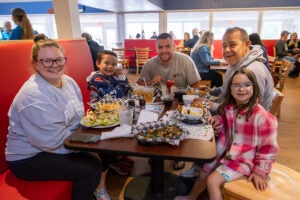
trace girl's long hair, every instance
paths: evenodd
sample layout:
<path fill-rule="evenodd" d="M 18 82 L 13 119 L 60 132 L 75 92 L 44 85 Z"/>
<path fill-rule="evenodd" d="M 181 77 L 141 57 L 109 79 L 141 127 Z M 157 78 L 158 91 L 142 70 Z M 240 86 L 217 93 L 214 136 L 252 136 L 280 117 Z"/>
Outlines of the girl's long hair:
<path fill-rule="evenodd" d="M 252 111 L 254 107 L 259 101 L 261 96 L 260 91 L 255 74 L 250 70 L 246 68 L 239 68 L 233 75 L 229 81 L 228 87 L 226 89 L 225 95 L 223 100 L 219 107 L 218 108 L 218 113 L 222 115 L 225 115 L 225 107 L 230 103 L 232 103 L 234 107 L 236 107 L 238 110 L 237 114 L 240 114 L 241 111 L 247 108 L 248 108 L 246 112 L 246 120 L 248 120 L 252 113 Z M 253 94 L 252 96 L 247 103 L 238 106 L 234 98 L 231 93 L 231 87 L 234 76 L 238 74 L 244 74 L 246 75 L 253 85 Z"/>
<path fill-rule="evenodd" d="M 20 21 L 20 24 L 22 31 L 21 39 L 33 39 L 34 33 L 34 31 L 30 22 L 30 21 L 27 16 L 25 11 L 20 8 L 16 8 L 12 10 L 12 15 L 19 23 Z"/>

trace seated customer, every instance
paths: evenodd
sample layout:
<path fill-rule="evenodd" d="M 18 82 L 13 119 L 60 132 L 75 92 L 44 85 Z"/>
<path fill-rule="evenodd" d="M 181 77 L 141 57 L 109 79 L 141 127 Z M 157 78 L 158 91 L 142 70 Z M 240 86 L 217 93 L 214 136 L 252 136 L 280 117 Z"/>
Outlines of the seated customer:
<path fill-rule="evenodd" d="M 161 81 L 174 80 L 175 87 L 185 87 L 190 86 L 196 88 L 200 88 L 200 81 L 201 79 L 193 61 L 189 56 L 175 51 L 175 45 L 173 39 L 171 35 L 167 33 L 161 33 L 158 37 L 156 41 L 156 46 L 158 55 L 147 61 L 143 67 L 137 82 L 140 85 L 145 85 L 144 79 L 147 85 L 155 85 L 160 84 Z"/>
<path fill-rule="evenodd" d="M 291 62 L 295 63 L 296 61 L 296 59 L 291 55 L 293 51 L 294 50 L 289 50 L 288 47 L 287 43 L 286 43 L 288 39 L 288 35 L 291 34 L 287 31 L 283 31 L 281 32 L 281 36 L 280 38 L 275 45 L 276 53 L 276 57 L 277 55 L 278 59 L 285 59 L 290 61 Z"/>
<path fill-rule="evenodd" d="M 8 166 L 11 171 L 16 177 L 29 181 L 54 180 L 65 180 L 74 182 L 72 193 L 72 200 L 93 199 L 93 194 L 99 184 L 101 173 L 101 169 L 100 160 L 94 156 L 88 153 L 68 150 L 64 146 L 63 141 L 68 137 L 80 126 L 81 119 L 84 115 L 84 108 L 80 89 L 74 80 L 70 77 L 64 74 L 66 61 L 67 59 L 58 43 L 53 40 L 47 39 L 37 41 L 33 46 L 31 56 L 32 67 L 35 72 L 23 85 L 15 97 L 8 113 L 9 119 L 9 127 L 5 153 Z"/>
<path fill-rule="evenodd" d="M 97 71 L 98 69 L 96 63 L 97 56 L 98 52 L 102 51 L 103 49 L 104 51 L 104 47 L 99 45 L 96 41 L 93 40 L 91 35 L 89 33 L 85 32 L 84 31 L 81 36 L 86 39 L 87 43 L 89 47 L 90 52 L 92 57 L 94 67 L 94 71 Z"/>
<path fill-rule="evenodd" d="M 259 45 L 263 52 L 263 56 L 266 60 L 264 62 L 265 65 L 270 72 L 270 67 L 267 53 L 267 49 L 266 48 L 263 44 L 261 40 L 259 35 L 257 33 L 253 33 L 249 35 L 249 39 L 251 43 L 251 45 Z"/>
<path fill-rule="evenodd" d="M 300 54 L 300 44 L 297 33 L 295 32 L 294 32 L 290 35 L 290 39 L 287 40 L 288 49 L 293 51 L 291 53 L 295 58 L 295 55 L 298 56 L 297 54 Z"/>
<path fill-rule="evenodd" d="M 130 85 L 127 78 L 122 69 L 117 69 L 117 55 L 113 52 L 108 50 L 104 50 L 99 52 L 97 57 L 96 64 L 99 70 L 91 73 L 87 78 L 88 88 L 91 92 L 91 102 L 97 102 L 107 94 L 111 95 L 113 97 L 117 98 L 121 98 L 126 97 L 130 89 Z M 102 167 L 106 170 L 103 173 L 102 177 L 104 180 L 107 173 L 108 165 L 118 173 L 121 175 L 128 175 L 130 172 L 130 167 L 134 165 L 134 161 L 130 158 L 126 156 L 119 157 L 115 158 L 108 154 L 102 154 L 101 157 L 106 164 L 106 165 Z"/>
<path fill-rule="evenodd" d="M 215 71 L 210 69 L 210 65 L 224 65 L 227 63 L 224 61 L 214 60 L 211 55 L 211 48 L 213 45 L 214 36 L 212 32 L 208 31 L 207 31 L 202 34 L 202 36 L 198 41 L 194 47 L 191 52 L 191 57 L 195 63 L 199 73 L 202 80 L 211 80 L 211 87 L 218 87 L 222 86 L 223 82 L 223 79 L 221 74 Z"/>
<path fill-rule="evenodd" d="M 195 27 L 192 31 L 193 36 L 194 37 L 184 42 L 184 47 L 191 48 L 193 48 L 195 44 L 196 44 L 199 39 L 199 30 L 196 28 Z"/>
<path fill-rule="evenodd" d="M 184 35 L 184 39 L 179 41 L 178 45 L 176 46 L 176 50 L 179 51 L 181 49 L 185 48 L 184 45 L 184 43 L 188 41 L 190 38 L 190 34 L 187 32 L 185 32 Z"/>
<path fill-rule="evenodd" d="M 140 85 L 145 85 L 145 80 L 147 85 L 159 85 L 161 81 L 165 82 L 168 80 L 173 80 L 176 87 L 179 88 L 184 88 L 188 86 L 196 88 L 203 87 L 199 84 L 201 79 L 193 61 L 189 56 L 175 51 L 175 45 L 173 39 L 171 35 L 167 33 L 161 33 L 156 40 L 156 44 L 157 50 L 158 55 L 147 61 L 143 67 L 137 82 Z M 184 162 L 175 161 L 173 165 L 173 169 L 181 169 L 185 166 Z"/>

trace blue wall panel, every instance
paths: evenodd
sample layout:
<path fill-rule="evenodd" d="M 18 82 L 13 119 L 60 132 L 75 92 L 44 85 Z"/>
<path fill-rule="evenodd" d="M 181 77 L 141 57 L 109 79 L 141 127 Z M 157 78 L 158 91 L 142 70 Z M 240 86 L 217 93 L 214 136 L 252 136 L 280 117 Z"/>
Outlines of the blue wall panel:
<path fill-rule="evenodd" d="M 43 14 L 48 13 L 48 9 L 50 9 L 53 7 L 52 2 L 25 2 L 23 3 L 0 3 L 0 15 L 9 15 L 11 14 L 11 10 L 15 8 L 22 8 L 28 14 Z"/>
<path fill-rule="evenodd" d="M 10 15 L 13 8 L 22 8 L 28 14 L 47 14 L 49 9 L 51 9 L 54 7 L 53 6 L 52 2 L 24 2 L 22 3 L 0 3 L 0 15 Z M 78 7 L 79 9 L 84 11 L 84 13 L 98 13 L 109 12 L 107 11 L 90 7 L 86 6 L 78 5 Z"/>

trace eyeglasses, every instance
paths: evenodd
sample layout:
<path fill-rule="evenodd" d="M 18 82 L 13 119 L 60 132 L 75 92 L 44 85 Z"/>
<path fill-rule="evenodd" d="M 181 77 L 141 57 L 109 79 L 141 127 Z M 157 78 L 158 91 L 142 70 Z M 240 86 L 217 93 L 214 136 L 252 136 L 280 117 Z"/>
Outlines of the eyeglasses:
<path fill-rule="evenodd" d="M 241 89 L 246 90 L 244 89 L 248 89 L 254 85 L 255 84 L 250 83 L 246 83 L 242 84 L 233 83 L 232 85 L 231 83 L 231 89 L 237 91 Z"/>
<path fill-rule="evenodd" d="M 44 67 L 45 67 L 49 68 L 53 66 L 54 62 L 59 66 L 61 66 L 65 65 L 67 58 L 65 57 L 60 57 L 56 59 L 51 59 L 49 58 L 37 60 L 38 61 L 42 63 Z"/>

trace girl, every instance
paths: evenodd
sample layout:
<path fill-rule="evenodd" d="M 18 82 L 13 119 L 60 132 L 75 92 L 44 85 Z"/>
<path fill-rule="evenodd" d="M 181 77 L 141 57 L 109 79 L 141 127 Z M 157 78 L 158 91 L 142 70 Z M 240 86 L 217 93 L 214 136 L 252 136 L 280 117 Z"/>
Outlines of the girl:
<path fill-rule="evenodd" d="M 210 199 L 217 200 L 222 200 L 221 186 L 225 183 L 234 180 L 243 176 L 247 176 L 249 181 L 253 182 L 254 186 L 257 190 L 264 191 L 267 186 L 267 177 L 271 169 L 271 165 L 275 160 L 275 156 L 278 151 L 277 138 L 277 122 L 276 118 L 257 103 L 260 97 L 260 93 L 256 78 L 253 72 L 245 68 L 241 68 L 235 72 L 231 79 L 224 98 L 223 102 L 219 107 L 218 111 L 219 115 L 215 116 L 209 120 L 215 130 L 216 135 L 218 135 L 217 146 L 217 158 L 212 162 L 204 165 L 189 195 L 176 197 L 175 200 L 188 200 L 197 199 L 200 194 L 207 188 Z"/>
<path fill-rule="evenodd" d="M 125 97 L 128 93 L 130 89 L 130 85 L 127 78 L 123 73 L 122 69 L 117 69 L 117 55 L 112 51 L 107 50 L 103 50 L 98 53 L 97 57 L 96 64 L 99 70 L 90 74 L 87 79 L 88 83 L 88 88 L 91 92 L 91 103 L 96 102 L 100 100 L 106 93 L 116 98 L 120 98 Z M 97 192 L 99 198 L 103 200 L 108 200 L 110 199 L 106 191 L 105 186 L 105 180 L 108 170 L 108 166 L 109 166 L 121 175 L 128 175 L 130 172 L 130 167 L 134 166 L 134 161 L 130 158 L 126 156 L 117 157 L 113 156 L 109 154 L 101 154 L 100 156 L 102 159 L 102 170 L 103 170 L 100 184 L 100 188 Z"/>

